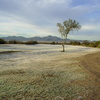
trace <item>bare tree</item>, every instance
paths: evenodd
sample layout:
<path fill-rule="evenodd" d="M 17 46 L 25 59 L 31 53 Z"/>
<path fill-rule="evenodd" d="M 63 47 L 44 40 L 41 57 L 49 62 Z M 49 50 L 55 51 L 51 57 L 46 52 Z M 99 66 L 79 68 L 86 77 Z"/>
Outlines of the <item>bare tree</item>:
<path fill-rule="evenodd" d="M 62 40 L 63 38 L 62 44 L 63 48 L 63 52 L 65 52 L 65 45 L 67 37 L 67 35 L 68 35 L 70 31 L 76 31 L 74 30 L 78 31 L 81 27 L 82 26 L 78 24 L 80 23 L 76 22 L 76 20 L 75 20 L 70 19 L 65 21 L 61 24 L 62 23 L 57 23 L 57 26 L 60 28 L 58 30 L 61 34 Z"/>

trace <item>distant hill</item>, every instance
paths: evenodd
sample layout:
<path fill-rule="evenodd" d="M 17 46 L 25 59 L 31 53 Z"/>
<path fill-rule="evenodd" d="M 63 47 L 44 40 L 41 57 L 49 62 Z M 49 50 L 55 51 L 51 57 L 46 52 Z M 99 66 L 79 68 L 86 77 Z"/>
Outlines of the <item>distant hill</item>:
<path fill-rule="evenodd" d="M 27 41 L 28 38 L 27 38 L 20 36 L 10 36 L 6 37 L 0 37 L 6 41 L 16 40 L 17 41 Z"/>
<path fill-rule="evenodd" d="M 21 36 L 14 36 L 2 37 L 0 37 L 6 41 L 10 41 L 13 40 L 25 42 L 27 41 L 31 41 L 32 39 L 32 41 L 45 42 L 50 42 L 54 41 L 57 42 L 61 42 L 62 40 L 63 39 L 55 36 L 48 35 L 50 36 L 41 37 L 37 36 L 28 38 Z M 82 41 L 84 40 L 73 40 L 67 39 L 67 42 L 74 41 L 84 42 Z"/>
<path fill-rule="evenodd" d="M 37 37 L 32 37 L 28 38 L 20 36 L 14 36 L 2 37 L 0 37 L 6 41 L 16 40 L 17 41 L 29 41 L 33 40 L 34 41 L 38 41 L 42 42 L 49 41 L 47 42 L 52 41 L 58 42 L 62 41 L 62 39 L 58 37 L 49 35 L 49 36 L 44 37 L 40 37 L 36 36 Z M 69 41 L 71 40 L 66 40 Z"/>

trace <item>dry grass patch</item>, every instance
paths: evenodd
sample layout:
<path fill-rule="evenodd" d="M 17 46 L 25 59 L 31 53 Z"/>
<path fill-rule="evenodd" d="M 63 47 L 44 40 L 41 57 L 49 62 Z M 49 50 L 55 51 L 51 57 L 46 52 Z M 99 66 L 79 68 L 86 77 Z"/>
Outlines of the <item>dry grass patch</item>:
<path fill-rule="evenodd" d="M 37 51 L 39 50 L 34 51 L 33 49 L 38 49 L 34 47 L 31 47 L 30 50 L 20 53 L 11 55 L 12 58 L 10 60 L 5 57 L 9 57 L 8 58 L 11 56 L 4 56 L 4 58 L 0 61 L 4 67 L 0 68 L 0 100 L 53 100 L 57 99 L 58 100 L 62 98 L 64 100 L 77 100 L 77 99 L 80 95 L 83 99 L 84 100 L 98 100 L 100 99 L 98 93 L 99 95 L 99 84 L 96 80 L 98 79 L 95 75 L 85 68 L 81 64 L 79 59 L 84 55 L 88 54 L 89 52 L 75 52 L 74 54 L 74 49 L 77 51 L 77 48 L 75 47 L 74 46 L 73 51 L 59 52 L 55 52 L 54 49 L 50 50 L 49 49 L 44 51 L 42 47 L 37 48 L 41 50 Z M 83 60 L 87 60 L 86 58 Z M 12 62 L 13 60 L 14 62 L 14 63 Z M 6 62 L 7 60 L 7 64 Z"/>

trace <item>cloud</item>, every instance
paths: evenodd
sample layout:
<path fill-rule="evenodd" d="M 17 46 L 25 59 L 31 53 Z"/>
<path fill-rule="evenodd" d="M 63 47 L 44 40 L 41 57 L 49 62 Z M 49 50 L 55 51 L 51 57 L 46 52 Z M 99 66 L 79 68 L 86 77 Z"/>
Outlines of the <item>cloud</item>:
<path fill-rule="evenodd" d="M 92 31 L 93 30 L 100 30 L 98 26 L 90 25 L 86 25 L 82 26 L 82 29 L 80 30 L 88 30 Z"/>
<path fill-rule="evenodd" d="M 6 36 L 11 35 L 23 35 L 27 37 L 28 36 L 29 37 L 33 36 L 40 35 L 40 32 L 42 36 L 44 36 L 48 34 L 46 33 L 50 34 L 50 31 L 49 33 L 47 29 L 44 29 L 39 26 L 38 26 L 31 24 L 26 23 L 18 21 L 17 19 L 17 21 L 8 17 L 6 17 L 6 21 L 2 21 L 0 24 L 0 34 L 4 35 L 8 35 Z M 0 17 L 0 20 L 5 20 L 3 18 L 5 17 Z"/>
<path fill-rule="evenodd" d="M 64 0 L 58 0 L 60 1 L 56 0 L 37 0 L 37 4 L 44 6 L 47 6 L 49 4 L 59 4 L 67 2 Z M 69 0 L 66 1 L 69 2 Z"/>
<path fill-rule="evenodd" d="M 80 39 L 85 40 L 100 40 L 100 22 L 99 24 L 95 24 L 95 26 L 93 23 L 89 23 L 87 24 L 83 24 L 81 28 L 81 30 L 74 32 L 70 32 L 70 35 L 69 33 L 68 38 L 73 39 L 75 39 L 82 40 Z"/>
<path fill-rule="evenodd" d="M 20 35 L 25 33 L 28 37 L 30 33 L 30 36 L 38 35 L 42 36 L 49 35 L 49 34 L 58 36 L 58 34 L 56 24 L 58 22 L 62 22 L 65 20 L 69 19 L 69 18 L 77 20 L 82 26 L 81 30 L 77 33 L 86 34 L 94 34 L 98 35 L 99 31 L 100 21 L 99 22 L 100 16 L 99 12 L 100 8 L 100 1 L 98 0 L 88 0 L 88 3 L 87 0 L 81 1 L 83 0 L 0 0 L 0 24 L 1 22 L 0 27 L 0 34 L 5 31 L 9 33 L 9 35 L 12 35 L 14 33 L 16 33 L 16 35 L 20 34 Z M 75 35 L 70 35 L 73 36 Z M 97 15 L 99 16 L 96 16 Z M 11 34 L 10 33 L 11 31 Z"/>
<path fill-rule="evenodd" d="M 100 41 L 100 37 L 94 34 L 95 35 L 91 35 L 87 36 L 86 34 L 77 34 L 79 35 L 74 34 L 73 35 L 69 35 L 68 37 L 69 39 L 78 40 L 89 40 L 93 41 L 96 40 Z"/>

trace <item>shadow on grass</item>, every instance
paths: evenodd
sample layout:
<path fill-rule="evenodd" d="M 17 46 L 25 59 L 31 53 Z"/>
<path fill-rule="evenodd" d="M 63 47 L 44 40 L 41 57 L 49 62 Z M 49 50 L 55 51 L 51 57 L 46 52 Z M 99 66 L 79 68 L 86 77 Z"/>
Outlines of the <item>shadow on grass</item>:
<path fill-rule="evenodd" d="M 11 53 L 22 52 L 20 51 L 2 51 L 4 52 L 0 52 L 0 54 L 7 54 Z"/>

